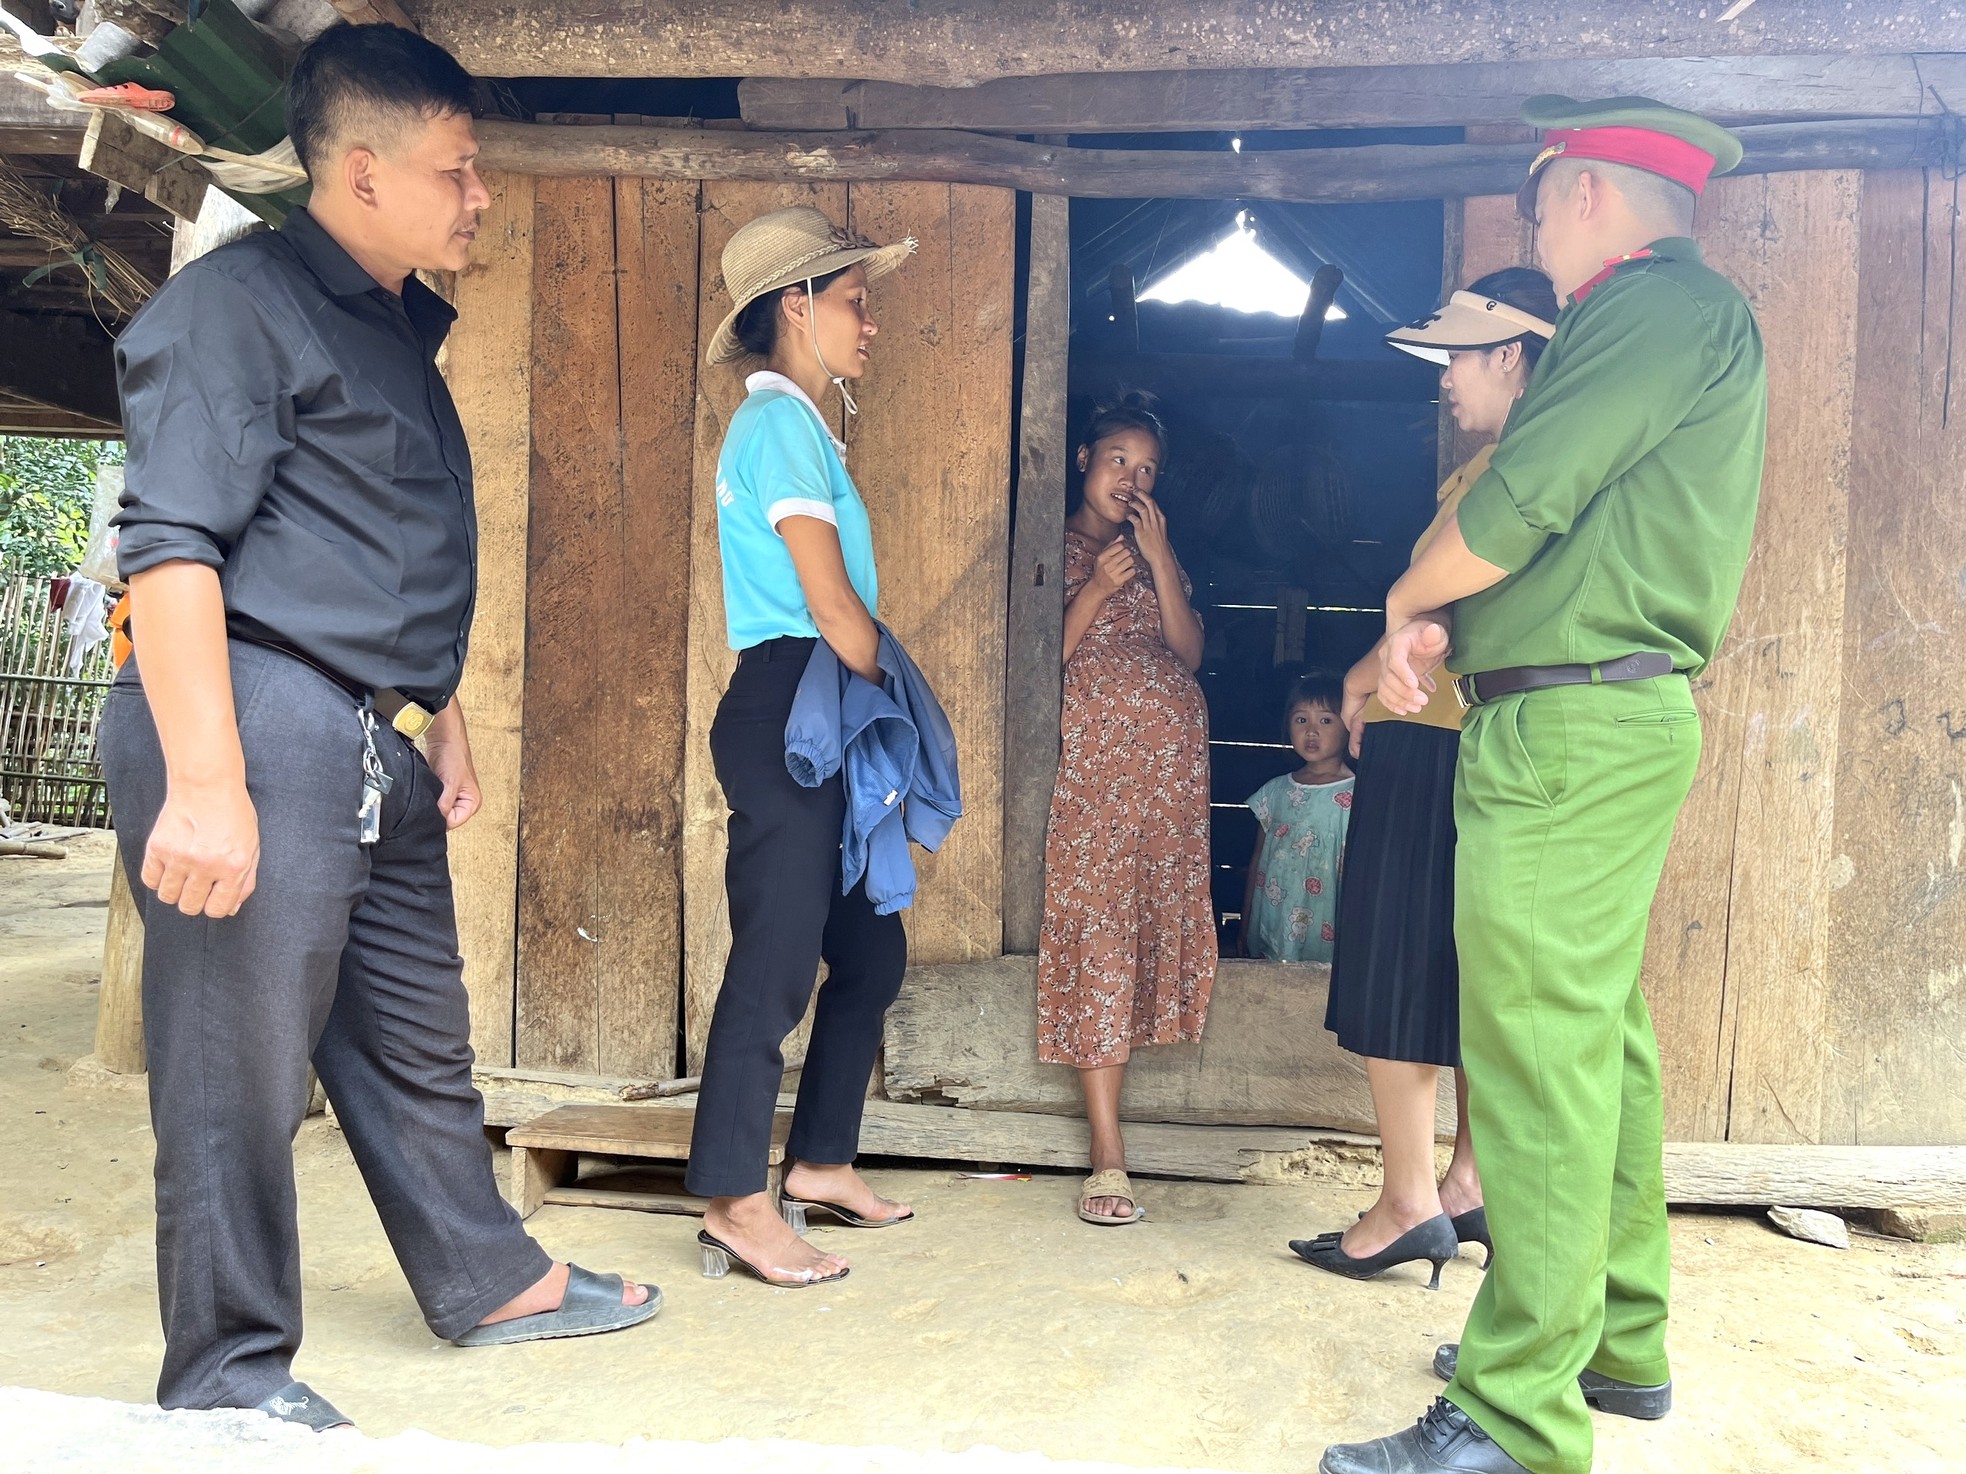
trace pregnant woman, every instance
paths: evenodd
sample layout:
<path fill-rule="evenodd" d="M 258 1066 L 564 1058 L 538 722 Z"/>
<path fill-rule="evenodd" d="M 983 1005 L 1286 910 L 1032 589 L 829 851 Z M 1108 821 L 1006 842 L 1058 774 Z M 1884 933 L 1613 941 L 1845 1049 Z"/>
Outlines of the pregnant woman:
<path fill-rule="evenodd" d="M 1133 395 L 1094 416 L 1078 450 L 1083 502 L 1067 522 L 1062 751 L 1047 835 L 1047 892 L 1039 955 L 1038 1047 L 1040 1060 L 1077 1066 L 1087 1107 L 1093 1170 L 1081 1192 L 1077 1215 L 1088 1223 L 1123 1226 L 1143 1217 L 1127 1175 L 1118 1108 L 1126 1063 L 1132 1048 L 1200 1039 L 1216 971 L 1217 947 L 1209 874 L 1207 712 L 1195 674 L 1203 654 L 1203 632 L 1152 489 L 1166 453 L 1166 434 L 1146 395 Z"/>

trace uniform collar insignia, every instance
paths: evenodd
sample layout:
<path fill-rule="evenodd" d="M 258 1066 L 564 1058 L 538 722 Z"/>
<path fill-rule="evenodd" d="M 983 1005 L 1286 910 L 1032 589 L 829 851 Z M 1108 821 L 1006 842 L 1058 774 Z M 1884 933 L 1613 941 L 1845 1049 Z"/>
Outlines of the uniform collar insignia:
<path fill-rule="evenodd" d="M 1631 262 L 1648 259 L 1654 255 L 1653 250 L 1649 247 L 1608 260 L 1603 263 L 1603 269 L 1578 288 L 1571 296 L 1572 303 L 1581 304 L 1591 292 L 1614 276 L 1619 267 Z"/>

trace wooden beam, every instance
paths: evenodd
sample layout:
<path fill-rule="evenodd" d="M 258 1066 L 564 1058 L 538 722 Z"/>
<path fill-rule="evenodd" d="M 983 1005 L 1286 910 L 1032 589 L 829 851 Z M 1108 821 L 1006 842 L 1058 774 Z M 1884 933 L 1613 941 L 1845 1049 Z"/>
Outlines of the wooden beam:
<path fill-rule="evenodd" d="M 1879 1207 L 1948 1212 L 1966 1210 L 1966 1146 L 1870 1147 L 1668 1142 L 1663 1149 L 1667 1196 L 1671 1203 L 1813 1206 L 1829 1208 Z"/>
<path fill-rule="evenodd" d="M 1431 403 L 1438 397 L 1438 373 L 1416 359 L 1387 355 L 1384 359 L 1303 361 L 1216 354 L 1166 354 L 1086 353 L 1074 358 L 1073 384 L 1097 396 L 1117 385 L 1148 389 L 1165 398 L 1203 393 L 1290 400 L 1314 399 L 1341 402 Z"/>
<path fill-rule="evenodd" d="M 524 712 L 531 433 L 535 184 L 528 176 L 492 174 L 485 180 L 493 201 L 483 217 L 475 260 L 458 278 L 455 305 L 460 317 L 445 346 L 442 366 L 474 454 L 478 525 L 478 594 L 459 699 L 467 716 L 484 808 L 471 823 L 449 835 L 449 857 L 474 1050 L 481 1061 L 503 1066 L 513 1060 L 522 729 Z"/>
<path fill-rule="evenodd" d="M 974 85 L 1004 76 L 1244 67 L 1360 67 L 1428 61 L 1448 62 L 1966 50 L 1966 8 L 1920 0 L 1880 0 L 1860 7 L 1843 0 L 1791 0 L 1755 5 L 1728 23 L 1718 22 L 1713 0 L 1659 0 L 1642 5 L 1592 7 L 1584 20 L 1572 0 L 1481 0 L 1459 5 L 1386 5 L 1383 0 L 1322 0 L 1314 5 L 1245 0 L 1002 0 L 986 5 L 923 5 L 917 0 L 785 0 L 764 8 L 750 0 L 441 0 L 418 0 L 423 29 L 478 76 L 670 77 L 717 76 L 863 78 L 946 86 Z"/>
<path fill-rule="evenodd" d="M 1362 1060 L 1340 1049 L 1323 1025 L 1329 982 L 1328 967 L 1223 959 L 1203 1041 L 1136 1051 L 1129 1066 L 1120 1111 L 1125 1120 L 1214 1125 L 1258 1125 L 1373 1131 L 1374 1119 Z M 886 1016 L 884 1051 L 886 1095 L 892 1100 L 1044 1114 L 1081 1115 L 1084 1104 L 1073 1069 L 1038 1063 L 1032 1043 L 1037 997 L 1035 957 L 1007 957 L 984 962 L 910 968 L 901 996 Z M 1454 1134 L 1451 1092 L 1442 1091 L 1437 1125 L 1443 1140 Z"/>
<path fill-rule="evenodd" d="M 123 117 L 107 110 L 91 115 L 77 158 L 82 169 L 139 194 L 181 220 L 196 221 L 211 182 L 210 176 L 189 157 L 138 131 Z"/>
<path fill-rule="evenodd" d="M 1309 364 L 1315 360 L 1328 313 L 1344 280 L 1343 269 L 1327 262 L 1314 273 L 1308 297 L 1297 328 L 1293 348 L 1293 357 L 1298 363 Z"/>
<path fill-rule="evenodd" d="M 1064 600 L 1063 533 L 1070 447 L 1066 419 L 1070 326 L 1069 200 L 1042 194 L 1031 201 L 1020 429 L 1008 617 L 1005 720 L 1004 890 L 1004 951 L 1022 954 L 1036 951 L 1044 904 L 1045 836 L 1060 747 Z"/>
<path fill-rule="evenodd" d="M 121 438 L 120 427 L 69 411 L 11 396 L 0 396 L 0 434 L 32 436 L 41 438 L 90 439 Z"/>
<path fill-rule="evenodd" d="M 397 0 L 332 0 L 333 7 L 340 16 L 351 24 L 390 24 L 415 31 L 420 29 L 414 19 Z"/>
<path fill-rule="evenodd" d="M 1108 198 L 1236 198 L 1310 202 L 1350 202 L 1443 198 L 1512 193 L 1534 155 L 1534 144 L 1384 145 L 1340 149 L 1216 152 L 1091 150 L 1021 142 L 985 134 L 934 130 L 792 134 L 620 126 L 566 127 L 487 120 L 479 124 L 484 166 L 546 176 L 615 175 L 771 182 L 917 181 L 985 184 L 1045 193 Z M 1915 167 L 1943 163 L 1950 135 L 1941 118 L 1762 125 L 1740 130 L 1748 152 L 1739 172 L 1749 174 L 1805 169 Z"/>
<path fill-rule="evenodd" d="M 89 124 L 89 113 L 55 109 L 44 96 L 8 71 L 0 72 L 0 154 L 57 154 L 72 157 L 77 151 Z"/>
<path fill-rule="evenodd" d="M 1850 117 L 1916 117 L 1938 110 L 1932 93 L 1949 99 L 1966 94 L 1966 55 L 1725 56 L 1410 65 L 1126 72 L 1004 77 L 972 87 L 940 87 L 865 80 L 847 82 L 754 77 L 740 83 L 740 103 L 745 123 L 764 129 L 962 129 L 1020 134 L 1468 126 L 1516 123 L 1523 98 L 1549 92 L 1581 97 L 1644 95 L 1692 109 L 1729 125 Z"/>
<path fill-rule="evenodd" d="M 1662 1150 L 1666 1197 L 1674 1205 L 1875 1207 L 1927 1215 L 1966 1211 L 1966 1147 L 1850 1147 L 1766 1146 L 1720 1142 L 1667 1142 Z M 1370 1135 L 1304 1128 L 1129 1122 L 1125 1132 L 1130 1169 L 1138 1175 L 1277 1186 L 1324 1180 L 1368 1189 L 1379 1184 L 1378 1144 Z M 1067 1115 L 871 1100 L 866 1103 L 860 1140 L 862 1156 L 1019 1168 L 1085 1169 L 1090 1165 L 1086 1123 Z M 514 1082 L 480 1078 L 490 1123 L 516 1126 L 567 1102 L 607 1104 L 617 1100 L 611 1081 L 541 1097 L 523 1094 Z M 692 1102 L 650 1102 L 633 1110 L 679 1113 L 692 1110 Z M 783 1094 L 778 1105 L 789 1108 L 795 1097 Z"/>
<path fill-rule="evenodd" d="M 112 340 L 91 317 L 76 315 L 39 315 L 0 310 L 0 390 L 85 416 L 110 427 L 120 426 L 120 408 L 116 389 Z"/>
<path fill-rule="evenodd" d="M 112 864 L 111 891 L 105 930 L 103 977 L 127 980 L 135 985 L 105 986 L 100 990 L 94 1054 L 104 1069 L 119 1075 L 141 1075 L 148 1070 L 140 983 L 144 942 L 144 922 L 119 854 Z"/>

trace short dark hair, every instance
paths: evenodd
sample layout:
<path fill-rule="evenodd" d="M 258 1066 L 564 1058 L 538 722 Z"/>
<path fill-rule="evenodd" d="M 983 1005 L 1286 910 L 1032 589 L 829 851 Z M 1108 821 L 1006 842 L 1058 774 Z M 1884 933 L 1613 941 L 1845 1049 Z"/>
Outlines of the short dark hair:
<path fill-rule="evenodd" d="M 1105 439 L 1127 430 L 1140 430 L 1153 436 L 1159 447 L 1163 468 L 1170 449 L 1166 427 L 1158 412 L 1160 403 L 1153 394 L 1141 390 L 1126 391 L 1117 401 L 1096 407 L 1079 441 L 1080 446 L 1089 449 Z"/>
<path fill-rule="evenodd" d="M 1502 302 L 1548 322 L 1554 322 L 1559 310 L 1552 282 L 1545 273 L 1530 267 L 1510 267 L 1486 275 L 1471 283 L 1467 290 L 1477 296 Z M 1549 340 L 1536 333 L 1529 333 L 1512 340 L 1522 343 L 1524 366 L 1532 370 Z"/>
<path fill-rule="evenodd" d="M 302 166 L 312 177 L 317 166 L 330 163 L 328 150 L 362 113 L 425 121 L 474 111 L 474 84 L 468 72 L 444 49 L 411 30 L 384 24 L 358 26 L 342 23 L 323 31 L 301 51 L 288 78 L 286 106 L 288 131 Z"/>
<path fill-rule="evenodd" d="M 1301 674 L 1290 685 L 1283 708 L 1282 720 L 1286 741 L 1288 741 L 1291 715 L 1298 706 L 1305 705 L 1327 709 L 1335 714 L 1342 714 L 1344 699 L 1343 681 L 1338 675 L 1320 671 Z"/>
<path fill-rule="evenodd" d="M 835 282 L 853 268 L 849 265 L 805 282 L 792 283 L 765 293 L 749 302 L 738 315 L 732 330 L 746 354 L 767 358 L 776 347 L 782 318 L 780 303 L 787 292 L 796 289 L 816 295 L 823 293 Z"/>

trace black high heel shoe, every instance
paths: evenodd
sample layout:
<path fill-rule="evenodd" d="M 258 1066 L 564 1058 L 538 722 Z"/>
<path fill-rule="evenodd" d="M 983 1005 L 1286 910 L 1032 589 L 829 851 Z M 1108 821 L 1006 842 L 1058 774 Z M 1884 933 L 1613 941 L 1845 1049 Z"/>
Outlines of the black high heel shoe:
<path fill-rule="evenodd" d="M 1484 1207 L 1479 1207 L 1452 1217 L 1451 1224 L 1459 1243 L 1471 1243 L 1480 1245 L 1485 1251 L 1483 1266 L 1484 1272 L 1491 1266 L 1494 1255 L 1494 1247 L 1490 1236 Z"/>
<path fill-rule="evenodd" d="M 1324 1233 L 1309 1240 L 1291 1240 L 1289 1247 L 1310 1265 L 1344 1277 L 1359 1280 L 1372 1279 L 1395 1265 L 1423 1260 L 1432 1263 L 1432 1277 L 1426 1288 L 1438 1291 L 1443 1266 L 1457 1255 L 1459 1243 L 1452 1220 L 1444 1212 L 1406 1232 L 1377 1254 L 1357 1258 L 1344 1252 L 1341 1232 Z"/>

